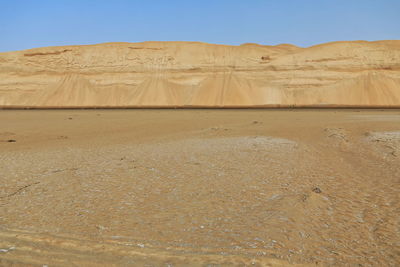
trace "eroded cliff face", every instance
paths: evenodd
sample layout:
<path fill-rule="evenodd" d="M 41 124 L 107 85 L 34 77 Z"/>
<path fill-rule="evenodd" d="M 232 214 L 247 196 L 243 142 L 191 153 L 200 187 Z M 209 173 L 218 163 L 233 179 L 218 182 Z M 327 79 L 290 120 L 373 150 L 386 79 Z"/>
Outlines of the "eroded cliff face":
<path fill-rule="evenodd" d="M 84 46 L 71 46 L 40 48 L 14 52 L 0 53 L 0 106 L 5 107 L 183 107 L 187 106 L 216 107 L 289 106 L 400 106 L 400 41 L 381 41 L 373 42 L 357 41 L 355 42 L 337 42 L 302 48 L 286 44 L 275 46 L 265 46 L 254 44 L 246 44 L 239 46 L 230 46 L 191 42 L 110 43 Z"/>

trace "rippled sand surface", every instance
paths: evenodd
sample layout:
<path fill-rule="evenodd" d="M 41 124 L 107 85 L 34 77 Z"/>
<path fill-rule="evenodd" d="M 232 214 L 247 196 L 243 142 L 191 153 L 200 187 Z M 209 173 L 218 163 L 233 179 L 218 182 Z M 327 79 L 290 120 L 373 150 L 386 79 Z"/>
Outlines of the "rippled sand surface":
<path fill-rule="evenodd" d="M 151 266 L 220 266 L 243 265 L 266 266 L 308 265 L 337 266 L 396 266 L 400 260 L 400 110 L 101 110 L 13 111 L 0 111 L 0 266 L 47 266 L 124 266 L 128 265 Z"/>

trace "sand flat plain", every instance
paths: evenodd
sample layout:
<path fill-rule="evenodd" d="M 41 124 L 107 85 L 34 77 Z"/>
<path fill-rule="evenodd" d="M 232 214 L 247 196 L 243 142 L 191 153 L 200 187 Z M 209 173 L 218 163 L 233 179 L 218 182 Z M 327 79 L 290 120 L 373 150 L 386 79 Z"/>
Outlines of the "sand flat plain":
<path fill-rule="evenodd" d="M 399 237 L 400 185 L 400 110 L 301 110 L 155 110 L 5 110 L 0 113 L 0 265 L 112 266 L 125 265 L 167 266 L 240 265 L 271 266 L 304 265 L 395 266 L 400 260 Z"/>

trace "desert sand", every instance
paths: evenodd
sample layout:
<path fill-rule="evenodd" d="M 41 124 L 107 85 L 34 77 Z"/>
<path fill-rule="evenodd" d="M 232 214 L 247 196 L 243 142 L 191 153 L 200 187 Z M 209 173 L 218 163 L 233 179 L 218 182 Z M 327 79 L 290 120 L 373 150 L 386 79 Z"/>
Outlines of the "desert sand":
<path fill-rule="evenodd" d="M 288 44 L 273 46 L 253 44 L 244 44 L 239 46 L 217 45 L 195 42 L 154 42 L 132 43 L 109 43 L 94 45 L 39 48 L 14 52 L 0 53 L 0 107 L 6 108 L 85 107 L 209 107 L 312 106 L 326 107 L 341 106 L 364 107 L 400 107 L 400 41 L 368 41 L 334 42 L 303 48 Z"/>
<path fill-rule="evenodd" d="M 3 110 L 0 115 L 0 266 L 11 266 L 276 266 L 396 266 L 400 262 L 399 237 L 400 183 L 400 110 L 257 110 L 163 110 Z M 42 81 L 58 81 L 60 74 L 44 74 L 13 74 L 21 79 Z M 91 98 L 63 98 L 64 87 L 60 87 L 59 95 L 53 94 L 71 104 L 90 104 Z M 90 77 L 101 85 L 100 74 L 69 75 L 65 81 Z M 123 73 L 103 74 L 108 81 L 128 78 Z M 75 48 L 91 50 L 102 46 Z M 87 82 L 87 92 L 94 92 Z M 315 71 L 321 75 L 330 70 Z M 282 47 L 284 51 L 298 49 Z M 353 76 L 343 69 L 343 75 Z M 27 85 L 21 82 L 19 91 Z M 184 77 L 179 69 L 177 76 Z M 105 54 L 104 65 L 109 60 Z M 290 72 L 282 71 L 282 77 Z"/>

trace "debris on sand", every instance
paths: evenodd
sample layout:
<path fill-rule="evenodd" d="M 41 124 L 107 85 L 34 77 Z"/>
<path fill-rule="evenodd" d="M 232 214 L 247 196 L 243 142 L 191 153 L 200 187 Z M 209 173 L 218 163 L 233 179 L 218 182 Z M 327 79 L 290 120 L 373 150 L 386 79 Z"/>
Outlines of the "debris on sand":
<path fill-rule="evenodd" d="M 96 225 L 96 228 L 101 231 L 103 231 L 107 229 L 108 228 L 101 225 Z"/>
<path fill-rule="evenodd" d="M 380 144 L 381 151 L 386 154 L 391 156 L 396 157 L 400 151 L 400 131 L 393 131 L 391 132 L 369 132 L 368 135 L 365 135 L 367 140 L 375 143 Z"/>
<path fill-rule="evenodd" d="M 10 247 L 6 249 L 0 249 L 0 252 L 4 252 L 5 253 L 10 251 L 15 250 L 15 247 Z"/>
<path fill-rule="evenodd" d="M 223 131 L 221 130 L 226 131 L 230 130 L 227 128 L 213 127 L 209 129 L 213 131 L 218 131 L 220 130 Z"/>
<path fill-rule="evenodd" d="M 346 135 L 346 131 L 342 128 L 326 128 L 323 130 L 327 133 L 327 137 L 330 138 L 335 138 L 343 141 L 348 142 L 347 136 Z"/>
<path fill-rule="evenodd" d="M 5 141 L 11 143 L 17 142 L 16 141 L 15 139 L 9 139 Z"/>
<path fill-rule="evenodd" d="M 316 193 L 321 193 L 322 192 L 320 188 L 318 187 L 316 187 L 311 190 Z"/>
<path fill-rule="evenodd" d="M 34 186 L 32 185 L 40 184 L 40 182 L 35 182 L 21 187 L 19 188 L 15 191 L 5 196 L 0 196 L 0 199 L 5 198 L 11 197 L 18 194 L 29 187 Z"/>

